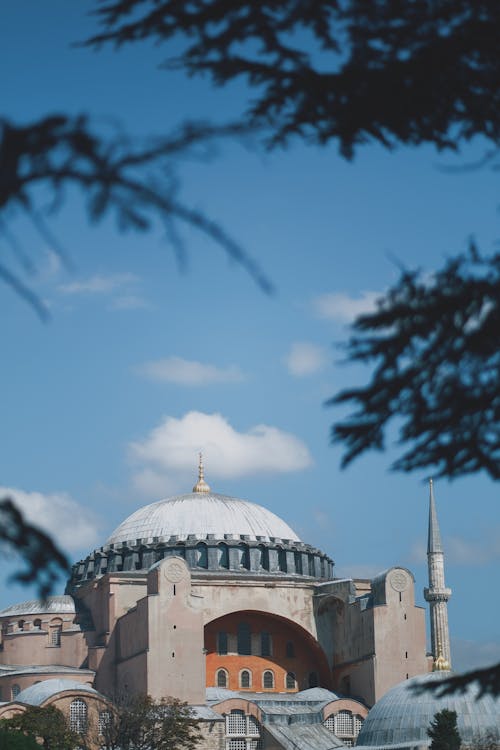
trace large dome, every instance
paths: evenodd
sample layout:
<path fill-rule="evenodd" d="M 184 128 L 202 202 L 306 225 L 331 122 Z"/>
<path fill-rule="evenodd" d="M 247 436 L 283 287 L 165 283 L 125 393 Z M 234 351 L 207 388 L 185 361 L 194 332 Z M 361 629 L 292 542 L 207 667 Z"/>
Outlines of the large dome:
<path fill-rule="evenodd" d="M 357 740 L 357 745 L 365 749 L 390 750 L 426 747 L 431 743 L 426 731 L 435 714 L 445 708 L 456 711 L 458 728 L 463 743 L 469 743 L 492 732 L 496 737 L 500 736 L 500 700 L 495 700 L 489 695 L 478 698 L 478 689 L 471 685 L 464 694 L 457 693 L 449 696 L 437 697 L 434 692 L 426 691 L 415 693 L 414 687 L 449 677 L 452 673 L 439 671 L 404 681 L 391 689 L 378 701 L 370 711 L 364 723 Z"/>
<path fill-rule="evenodd" d="M 180 539 L 206 539 L 211 537 L 217 539 L 246 537 L 252 540 L 269 541 L 273 539 L 300 541 L 299 537 L 285 522 L 272 512 L 257 504 L 236 498 L 204 491 L 193 492 L 168 498 L 141 508 L 124 520 L 110 536 L 106 544 L 142 541 L 150 542 L 154 539 L 176 537 Z"/>
<path fill-rule="evenodd" d="M 275 514 L 258 504 L 212 492 L 204 480 L 201 456 L 198 480 L 191 493 L 171 497 L 141 508 L 124 520 L 109 537 L 105 544 L 74 565 L 66 593 L 71 593 L 82 584 L 106 574 L 143 574 L 159 561 L 169 556 L 181 556 L 195 575 L 203 575 L 298 576 L 320 580 L 330 579 L 333 575 L 333 561 L 321 551 L 301 541 L 291 527 Z"/>

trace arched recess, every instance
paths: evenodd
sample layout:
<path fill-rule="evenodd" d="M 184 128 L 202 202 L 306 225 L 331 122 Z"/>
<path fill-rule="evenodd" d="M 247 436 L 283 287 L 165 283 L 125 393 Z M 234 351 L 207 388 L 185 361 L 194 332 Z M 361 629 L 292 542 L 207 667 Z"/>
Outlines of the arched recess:
<path fill-rule="evenodd" d="M 208 687 L 216 687 L 218 670 L 225 669 L 228 675 L 227 689 L 238 691 L 243 689 L 240 678 L 241 671 L 246 669 L 251 672 L 253 689 L 262 685 L 266 670 L 271 670 L 274 675 L 274 689 L 279 692 L 295 692 L 308 688 L 311 673 L 317 674 L 320 686 L 331 690 L 331 675 L 325 654 L 318 642 L 302 627 L 290 619 L 255 610 L 241 610 L 215 619 L 205 625 L 204 634 L 204 644 L 206 655 L 206 683 Z M 293 673 L 295 679 L 293 684 L 286 678 L 288 673 Z M 248 635 L 244 640 L 241 636 L 242 632 Z"/>

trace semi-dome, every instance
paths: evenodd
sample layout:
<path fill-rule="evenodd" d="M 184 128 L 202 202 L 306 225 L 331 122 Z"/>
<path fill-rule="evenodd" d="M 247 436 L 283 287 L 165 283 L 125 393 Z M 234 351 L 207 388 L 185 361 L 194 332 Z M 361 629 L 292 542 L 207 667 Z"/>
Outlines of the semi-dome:
<path fill-rule="evenodd" d="M 225 495 L 204 491 L 174 496 L 146 506 L 136 511 L 121 523 L 108 539 L 106 544 L 115 544 L 120 542 L 151 541 L 155 538 L 167 539 L 173 536 L 182 539 L 192 538 L 205 539 L 210 535 L 218 539 L 244 536 L 254 540 L 259 539 L 266 541 L 276 538 L 300 541 L 298 536 L 289 525 L 272 512 L 257 504 Z"/>
<path fill-rule="evenodd" d="M 478 690 L 474 685 L 470 685 L 465 693 L 438 697 L 431 691 L 415 692 L 415 687 L 438 681 L 450 676 L 451 672 L 439 671 L 404 681 L 391 689 L 373 706 L 364 722 L 357 741 L 357 746 L 361 746 L 366 750 L 395 750 L 401 748 L 425 748 L 431 744 L 426 731 L 435 714 L 445 708 L 456 712 L 458 728 L 463 743 L 467 744 L 491 734 L 500 737 L 500 700 L 496 700 L 489 695 L 478 697 Z"/>
<path fill-rule="evenodd" d="M 17 695 L 16 701 L 36 706 L 40 705 L 44 702 L 58 693 L 71 690 L 74 691 L 84 691 L 95 695 L 99 695 L 95 689 L 90 685 L 72 680 L 56 678 L 44 680 L 37 683 L 26 688 Z"/>

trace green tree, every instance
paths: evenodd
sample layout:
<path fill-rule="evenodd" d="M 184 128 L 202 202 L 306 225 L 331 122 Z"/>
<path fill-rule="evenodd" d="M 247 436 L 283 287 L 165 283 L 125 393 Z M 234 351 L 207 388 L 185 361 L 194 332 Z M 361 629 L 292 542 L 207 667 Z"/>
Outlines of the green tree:
<path fill-rule="evenodd" d="M 435 714 L 427 731 L 427 733 L 431 740 L 430 750 L 460 750 L 461 738 L 457 726 L 457 715 L 455 711 L 451 711 L 447 709 L 443 709 Z"/>
<path fill-rule="evenodd" d="M 0 721 L 0 748 L 5 748 L 5 750 L 39 750 L 40 746 L 32 736 L 28 736 L 17 730 L 14 730 L 3 728 L 4 721 Z"/>
<path fill-rule="evenodd" d="M 65 716 L 60 710 L 52 706 L 45 707 L 29 706 L 24 712 L 2 722 L 6 729 L 22 733 L 28 737 L 38 741 L 37 747 L 41 747 L 45 750 L 72 750 L 81 744 L 79 736 L 69 730 Z"/>
<path fill-rule="evenodd" d="M 200 739 L 199 724 L 188 705 L 174 698 L 169 698 L 156 702 L 149 696 L 137 696 L 127 703 L 120 703 L 112 714 L 99 740 L 104 750 L 152 750 L 195 750 Z"/>

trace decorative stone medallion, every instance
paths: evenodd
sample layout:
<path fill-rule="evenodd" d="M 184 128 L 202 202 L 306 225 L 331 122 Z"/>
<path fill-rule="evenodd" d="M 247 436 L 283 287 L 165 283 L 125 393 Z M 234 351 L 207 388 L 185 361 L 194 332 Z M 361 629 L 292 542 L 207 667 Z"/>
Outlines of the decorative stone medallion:
<path fill-rule="evenodd" d="M 395 591 L 399 592 L 403 592 L 407 588 L 408 584 L 408 578 L 406 574 L 401 570 L 396 570 L 391 573 L 390 578 L 390 584 Z"/>
<path fill-rule="evenodd" d="M 180 562 L 176 560 L 170 560 L 165 564 L 164 571 L 164 575 L 167 580 L 173 583 L 177 583 L 185 577 L 187 572 L 184 565 Z"/>

